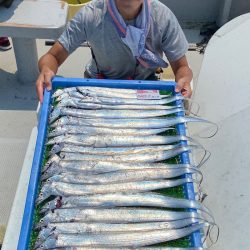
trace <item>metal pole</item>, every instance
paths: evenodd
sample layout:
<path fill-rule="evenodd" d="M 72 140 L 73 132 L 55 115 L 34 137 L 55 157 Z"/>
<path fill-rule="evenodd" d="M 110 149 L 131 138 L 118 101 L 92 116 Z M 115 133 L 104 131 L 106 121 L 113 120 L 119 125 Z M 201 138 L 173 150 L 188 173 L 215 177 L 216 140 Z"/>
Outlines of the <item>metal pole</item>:
<path fill-rule="evenodd" d="M 35 82 L 37 77 L 38 77 L 38 56 L 37 52 L 36 41 L 35 39 L 25 38 L 20 38 L 14 37 L 16 38 L 12 38 L 15 56 L 16 60 L 17 68 L 17 76 L 19 81 L 23 83 L 30 82 Z"/>

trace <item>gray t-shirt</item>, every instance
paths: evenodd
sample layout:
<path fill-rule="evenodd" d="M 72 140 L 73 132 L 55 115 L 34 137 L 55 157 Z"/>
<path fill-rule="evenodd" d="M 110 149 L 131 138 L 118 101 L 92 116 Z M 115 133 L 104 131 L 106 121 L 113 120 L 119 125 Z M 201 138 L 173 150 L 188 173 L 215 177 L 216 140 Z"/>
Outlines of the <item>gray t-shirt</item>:
<path fill-rule="evenodd" d="M 94 78 L 98 75 L 96 63 L 97 62 L 99 71 L 108 78 L 115 79 L 125 79 L 129 77 L 142 80 L 146 79 L 155 72 L 155 69 L 148 69 L 137 63 L 136 59 L 132 54 L 129 48 L 122 41 L 117 31 L 107 10 L 107 4 L 105 0 L 94 0 L 82 8 L 68 24 L 64 32 L 58 40 L 67 51 L 71 53 L 86 40 L 90 45 L 96 58 L 96 62 L 92 59 L 86 66 L 86 70 L 89 75 Z M 150 44 L 151 51 L 157 55 L 162 57 L 164 52 L 169 61 L 175 61 L 184 56 L 188 48 L 188 44 L 184 34 L 176 18 L 170 9 L 157 0 L 151 0 L 151 13 L 152 21 L 146 43 Z"/>

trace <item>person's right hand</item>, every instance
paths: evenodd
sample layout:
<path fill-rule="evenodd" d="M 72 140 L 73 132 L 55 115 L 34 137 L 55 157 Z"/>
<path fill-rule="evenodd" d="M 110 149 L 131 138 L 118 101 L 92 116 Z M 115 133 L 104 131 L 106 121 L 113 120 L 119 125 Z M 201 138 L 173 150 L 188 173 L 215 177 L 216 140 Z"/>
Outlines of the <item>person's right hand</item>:
<path fill-rule="evenodd" d="M 52 70 L 47 67 L 46 67 L 42 69 L 38 78 L 36 82 L 36 89 L 38 98 L 41 103 L 43 102 L 43 98 L 44 88 L 46 87 L 48 91 L 52 89 L 52 85 L 51 80 L 54 76 L 55 74 Z"/>

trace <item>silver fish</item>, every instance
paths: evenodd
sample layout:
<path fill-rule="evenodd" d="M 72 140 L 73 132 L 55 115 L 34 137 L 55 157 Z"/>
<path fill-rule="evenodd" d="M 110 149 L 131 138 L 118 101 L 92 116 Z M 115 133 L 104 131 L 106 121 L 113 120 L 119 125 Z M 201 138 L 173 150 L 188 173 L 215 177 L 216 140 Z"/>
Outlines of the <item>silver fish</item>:
<path fill-rule="evenodd" d="M 164 116 L 177 113 L 179 112 L 183 112 L 185 111 L 181 108 L 174 108 L 167 110 L 114 110 L 110 110 L 104 109 L 94 110 L 76 109 L 64 107 L 56 107 L 52 112 L 49 117 L 49 123 L 53 123 L 58 117 L 63 116 L 70 116 L 84 118 L 97 118 L 118 119 L 122 119 L 127 118 L 131 119 L 136 118 L 147 118 Z"/>
<path fill-rule="evenodd" d="M 58 97 L 59 96 L 65 93 L 72 92 L 73 91 L 77 91 L 76 87 L 71 87 L 69 88 L 58 89 L 52 94 L 52 98 Z"/>
<path fill-rule="evenodd" d="M 91 172 L 100 173 L 117 171 L 126 170 L 140 170 L 148 168 L 161 169 L 172 168 L 197 168 L 193 165 L 189 164 L 177 164 L 155 163 L 130 163 L 122 162 L 118 163 L 98 161 L 67 161 L 61 160 L 61 159 L 58 155 L 54 155 L 48 160 L 42 169 L 42 173 L 43 173 L 49 169 L 57 166 L 64 169 L 72 169 L 69 171 L 84 172 Z"/>
<path fill-rule="evenodd" d="M 39 240 L 43 240 L 47 238 L 52 231 L 56 231 L 62 233 L 69 233 L 74 234 L 81 233 L 79 234 L 88 233 L 92 233 L 115 232 L 141 232 L 154 230 L 167 229 L 175 229 L 182 228 L 195 223 L 204 222 L 204 220 L 193 218 L 184 219 L 164 222 L 134 223 L 117 224 L 111 223 L 112 224 L 104 223 L 86 223 L 82 222 L 78 223 L 77 222 L 69 223 L 71 222 L 63 223 L 50 223 L 44 228 L 40 231 L 38 236 Z"/>
<path fill-rule="evenodd" d="M 111 98 L 107 97 L 91 96 L 86 96 L 80 100 L 82 101 L 80 102 L 85 102 L 89 103 L 89 102 L 101 104 L 116 105 L 164 105 L 175 102 L 179 100 L 183 100 L 186 99 L 182 96 L 173 96 L 165 98 L 158 100 L 142 100 L 138 99 L 120 98 L 113 97 Z"/>
<path fill-rule="evenodd" d="M 88 86 L 83 86 L 81 87 L 73 87 L 61 89 L 56 90 L 53 94 L 52 96 L 53 98 L 61 96 L 63 94 L 70 94 L 75 92 L 79 93 L 83 93 L 85 96 L 87 91 L 90 91 L 94 93 L 101 93 L 105 94 L 105 93 L 109 94 L 113 93 L 114 94 L 123 94 L 136 96 L 137 90 L 135 89 L 129 89 L 115 88 L 111 88 Z"/>
<path fill-rule="evenodd" d="M 150 129 L 114 129 L 110 128 L 94 127 L 82 126 L 66 125 L 62 125 L 64 126 L 59 126 L 57 127 L 53 130 L 49 132 L 48 137 L 53 137 L 61 135 L 72 134 L 83 134 L 94 135 L 98 135 L 102 134 L 103 135 L 107 134 L 120 135 L 134 135 L 139 136 L 154 135 L 168 131 L 172 130 L 176 130 L 174 128 L 170 128 Z"/>
<path fill-rule="evenodd" d="M 122 93 L 126 92 L 128 94 L 136 94 L 137 92 L 137 90 L 135 89 L 130 89 L 118 88 L 104 87 L 84 86 L 79 86 L 78 85 L 77 90 L 81 92 L 82 90 L 82 92 L 86 90 L 89 90 L 97 92 L 100 91 L 100 92 L 117 93 Z"/>
<path fill-rule="evenodd" d="M 196 212 L 191 212 L 173 211 L 143 208 L 121 208 L 101 209 L 90 209 L 57 209 L 53 211 L 48 212 L 35 226 L 35 228 L 42 228 L 50 223 L 81 222 L 87 222 L 110 223 L 114 224 L 119 223 L 131 223 L 154 222 L 164 222 L 173 221 L 191 218 L 203 219 L 202 215 Z"/>
<path fill-rule="evenodd" d="M 156 135 L 148 136 L 127 136 L 105 135 L 98 135 L 94 136 L 90 135 L 70 135 L 66 136 L 62 136 L 54 137 L 47 142 L 46 145 L 51 145 L 55 144 L 64 143 L 72 144 L 82 146 L 103 147 L 118 147 L 139 146 L 158 145 L 171 144 L 176 142 L 185 141 L 194 141 L 189 137 L 181 135 L 173 136 L 160 136 Z"/>
<path fill-rule="evenodd" d="M 74 98 L 79 100 L 89 98 L 96 98 L 100 97 L 109 98 L 118 98 L 133 99 L 137 99 L 137 94 L 135 93 L 125 93 L 125 91 L 121 92 L 117 92 L 103 91 L 95 91 L 91 90 L 89 91 L 85 91 L 81 93 L 80 91 L 78 92 L 76 91 L 66 92 L 56 98 L 56 101 L 59 101 L 64 100 L 70 98 Z M 170 95 L 159 95 L 159 98 L 156 99 L 162 99 L 168 97 L 170 97 Z"/>
<path fill-rule="evenodd" d="M 57 97 L 56 98 L 55 100 L 57 103 L 61 101 L 65 100 L 69 98 L 72 99 L 80 100 L 84 97 L 83 96 L 80 92 L 74 91 L 70 91 L 72 92 L 66 92 Z"/>
<path fill-rule="evenodd" d="M 157 194 L 152 192 L 147 192 L 145 193 L 122 193 L 104 194 L 94 195 L 80 196 L 60 197 L 53 199 L 55 200 L 50 201 L 44 205 L 41 209 L 41 213 L 45 213 L 49 211 L 49 210 L 71 208 L 88 208 L 98 207 L 102 208 L 123 207 L 148 207 L 171 208 L 185 208 L 187 206 L 181 207 L 177 204 L 180 204 L 187 200 L 174 198 L 164 195 Z"/>
<path fill-rule="evenodd" d="M 168 150 L 182 146 L 180 144 L 172 145 L 149 146 L 137 147 L 117 147 L 111 148 L 113 147 L 103 148 L 96 148 L 92 147 L 76 146 L 71 144 L 63 143 L 61 144 L 55 144 L 52 148 L 49 153 L 49 155 L 53 155 L 60 152 L 75 153 L 87 154 L 100 155 L 121 155 L 134 154 L 149 153 Z"/>
<path fill-rule="evenodd" d="M 186 174 L 190 174 L 197 173 L 197 170 L 188 168 L 170 169 L 165 168 L 163 169 L 155 169 L 151 169 L 135 170 L 131 170 L 115 172 L 100 174 L 86 175 L 82 175 L 78 173 L 70 173 L 68 172 L 52 176 L 51 178 L 47 179 L 46 183 L 59 182 L 63 182 L 75 184 L 105 184 L 112 183 L 127 182 L 140 181 L 159 180 L 173 178 Z"/>
<path fill-rule="evenodd" d="M 136 170 L 148 168 L 153 168 L 158 169 L 163 168 L 174 168 L 185 167 L 189 168 L 192 167 L 197 168 L 196 166 L 189 164 L 177 164 L 155 163 L 128 163 L 124 162 L 116 163 L 111 162 L 95 161 L 89 162 L 91 161 L 65 161 L 61 159 L 58 155 L 53 155 L 46 163 L 43 167 L 42 169 L 42 173 L 53 167 L 57 166 L 61 168 L 68 168 L 73 169 L 70 171 L 97 172 L 95 173 L 110 172 L 124 170 Z"/>
<path fill-rule="evenodd" d="M 119 224 L 97 223 L 51 223 L 49 224 L 39 232 L 37 239 L 36 244 L 39 245 L 49 237 L 53 232 L 67 234 L 81 234 L 90 233 L 95 234 L 100 233 L 137 232 L 141 232 L 164 229 L 177 229 L 185 227 L 191 225 L 195 223 L 203 222 L 204 221 L 192 218 L 187 218 L 189 219 L 185 219 L 174 221 L 164 222 L 142 223 L 135 223 Z"/>
<path fill-rule="evenodd" d="M 201 148 L 198 146 L 176 146 L 172 145 L 173 148 L 168 150 L 149 153 L 134 154 L 112 155 L 97 155 L 91 154 L 73 153 L 61 152 L 60 155 L 61 159 L 70 161 L 75 160 L 82 161 L 80 160 L 89 161 L 100 161 L 121 162 L 137 162 L 141 163 L 146 162 L 158 162 L 172 158 L 186 152 L 190 152 L 193 150 Z"/>
<path fill-rule="evenodd" d="M 182 108 L 182 105 L 176 105 L 172 106 L 168 105 L 108 105 L 95 103 L 91 103 L 81 102 L 81 100 L 80 99 L 72 98 L 68 97 L 70 98 L 66 98 L 58 102 L 57 107 L 67 107 L 85 109 L 100 109 L 119 110 L 170 110 L 176 108 Z"/>
<path fill-rule="evenodd" d="M 195 224 L 191 226 L 180 229 L 147 231 L 142 234 L 141 232 L 123 233 L 117 233 L 113 234 L 109 233 L 95 234 L 82 234 L 84 235 L 76 234 L 56 234 L 54 233 L 43 242 L 40 249 L 47 249 L 74 246 L 99 247 L 136 247 L 146 246 L 168 241 L 175 240 L 189 235 L 195 232 L 203 229 L 207 225 L 204 223 L 199 224 Z"/>
<path fill-rule="evenodd" d="M 63 174 L 63 173 L 83 175 L 88 175 L 92 174 L 93 175 L 109 173 L 121 173 L 136 170 L 146 170 L 152 168 L 158 170 L 165 169 L 169 169 L 169 178 L 174 178 L 179 176 L 179 173 L 185 172 L 185 174 L 194 173 L 199 176 L 200 183 L 202 181 L 203 177 L 202 173 L 197 168 L 190 165 L 186 164 L 172 164 L 173 166 L 165 164 L 164 168 L 161 168 L 161 165 L 157 167 L 157 164 L 153 164 L 153 166 L 146 165 L 145 168 L 142 164 L 137 167 L 132 164 L 123 164 L 125 165 L 119 164 L 114 164 L 113 163 L 114 167 L 108 167 L 109 164 L 102 164 L 103 168 L 101 168 L 101 162 L 97 163 L 97 167 L 88 167 L 84 166 L 84 163 L 77 161 L 70 162 L 61 160 L 59 164 L 54 164 L 53 167 L 49 167 L 42 173 L 41 178 L 41 182 L 55 175 Z M 183 166 L 188 165 L 188 167 Z"/>
<path fill-rule="evenodd" d="M 74 195 L 76 196 L 92 194 L 103 194 L 107 193 L 128 192 L 143 192 L 173 187 L 177 186 L 182 185 L 189 182 L 195 182 L 195 180 L 188 178 L 180 178 L 182 179 L 170 180 L 143 181 L 131 182 L 118 183 L 104 184 L 73 184 L 61 182 L 54 182 L 43 185 L 36 201 L 38 205 L 39 204 L 51 196 L 69 196 Z"/>
<path fill-rule="evenodd" d="M 168 117 L 160 118 L 138 119 L 124 119 L 120 120 L 108 119 L 86 119 L 74 117 L 67 117 L 66 116 L 59 118 L 57 121 L 52 124 L 50 124 L 50 127 L 54 128 L 55 127 L 65 125 L 75 125 L 99 127 L 114 128 L 122 128 L 129 129 L 127 128 L 148 129 L 153 129 L 164 128 L 172 126 L 183 123 L 192 122 L 198 122 L 209 123 L 214 125 L 213 123 L 201 118 L 184 116 L 186 117 Z"/>
<path fill-rule="evenodd" d="M 199 247 L 195 248 L 191 247 L 186 248 L 166 247 L 144 247 L 140 248 L 128 247 L 124 247 L 114 248 L 112 247 L 112 250 L 208 250 L 208 248 Z M 111 248 L 109 247 L 107 248 L 103 247 L 99 248 L 93 247 L 65 247 L 60 249 L 67 250 L 110 250 Z"/>
<path fill-rule="evenodd" d="M 137 99 L 137 90 L 131 90 L 131 89 L 127 91 L 127 89 L 119 89 L 121 90 L 113 89 L 103 89 L 105 88 L 99 89 L 94 89 L 90 88 L 88 89 L 80 87 L 77 87 L 77 90 L 84 96 L 89 95 L 93 95 L 98 97 L 123 98 L 133 99 Z M 169 95 L 159 95 L 160 100 L 161 99 L 167 97 L 169 97 Z"/>

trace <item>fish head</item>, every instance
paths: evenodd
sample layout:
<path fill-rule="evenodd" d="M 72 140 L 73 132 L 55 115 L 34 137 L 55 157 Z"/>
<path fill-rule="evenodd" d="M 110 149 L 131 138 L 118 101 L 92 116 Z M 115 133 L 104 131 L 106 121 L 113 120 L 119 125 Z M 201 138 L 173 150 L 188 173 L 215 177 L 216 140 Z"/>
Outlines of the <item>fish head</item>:
<path fill-rule="evenodd" d="M 40 229 L 45 227 L 51 222 L 53 217 L 53 213 L 52 212 L 48 212 L 44 217 L 39 220 L 39 221 L 34 227 L 35 230 L 40 230 Z"/>
<path fill-rule="evenodd" d="M 56 101 L 59 102 L 68 98 L 69 96 L 69 94 L 68 93 L 64 93 L 62 94 L 56 98 Z"/>
<path fill-rule="evenodd" d="M 63 172 L 61 168 L 56 165 L 54 167 L 50 168 L 42 173 L 41 177 L 41 181 L 43 182 L 49 178 L 55 175 L 57 175 Z"/>
<path fill-rule="evenodd" d="M 41 208 L 40 212 L 43 214 L 48 212 L 49 210 L 52 211 L 55 209 L 59 209 L 62 205 L 62 197 L 58 197 L 60 196 L 57 197 L 53 200 L 48 202 Z"/>
<path fill-rule="evenodd" d="M 58 97 L 64 93 L 65 92 L 61 89 L 59 89 L 55 91 L 52 96 L 53 98 Z"/>
<path fill-rule="evenodd" d="M 67 101 L 64 100 L 66 99 L 58 101 L 57 106 L 58 107 L 63 107 L 67 106 Z"/>
<path fill-rule="evenodd" d="M 54 137 L 62 135 L 66 133 L 67 131 L 67 129 L 62 125 L 63 126 L 59 126 L 55 128 L 49 132 L 48 137 Z"/>
<path fill-rule="evenodd" d="M 60 152 L 63 147 L 63 143 L 58 143 L 60 144 L 54 144 L 49 153 L 50 156 L 54 156 L 56 154 Z"/>
<path fill-rule="evenodd" d="M 65 116 L 61 117 L 58 119 L 58 120 L 51 124 L 50 125 L 51 128 L 55 128 L 65 125 L 71 124 L 71 119 L 69 117 Z"/>
<path fill-rule="evenodd" d="M 49 168 L 56 166 L 58 166 L 60 161 L 60 157 L 57 155 L 53 155 L 46 163 L 43 168 L 42 171 L 43 172 L 47 171 Z"/>
<path fill-rule="evenodd" d="M 50 124 L 57 120 L 58 116 L 59 118 L 61 114 L 61 108 L 60 107 L 56 108 L 58 107 L 54 108 L 49 117 L 49 122 Z"/>
<path fill-rule="evenodd" d="M 48 183 L 48 178 L 43 186 L 42 184 L 42 186 L 41 191 L 40 191 L 36 200 L 36 205 L 38 205 L 51 196 L 52 194 L 53 187 L 52 186 L 53 183 L 46 184 Z M 52 176 L 51 178 L 53 178 Z"/>
<path fill-rule="evenodd" d="M 61 136 L 57 136 L 51 139 L 49 139 L 47 143 L 46 144 L 46 145 L 50 145 L 63 143 L 64 139 L 65 141 L 66 136 L 64 135 L 59 135 Z"/>
<path fill-rule="evenodd" d="M 35 246 L 35 248 L 33 249 L 40 250 L 49 249 L 54 248 L 52 249 L 56 248 L 56 243 L 58 236 L 58 234 L 53 233 L 40 245 Z"/>
<path fill-rule="evenodd" d="M 59 176 L 57 175 L 53 175 L 53 176 L 46 179 L 42 184 L 42 186 L 47 185 L 51 185 L 53 182 L 58 181 L 59 181 Z"/>
<path fill-rule="evenodd" d="M 56 227 L 52 228 L 42 228 L 42 229 L 39 233 L 36 240 L 35 247 L 36 248 L 40 247 L 47 238 L 52 235 Z"/>

